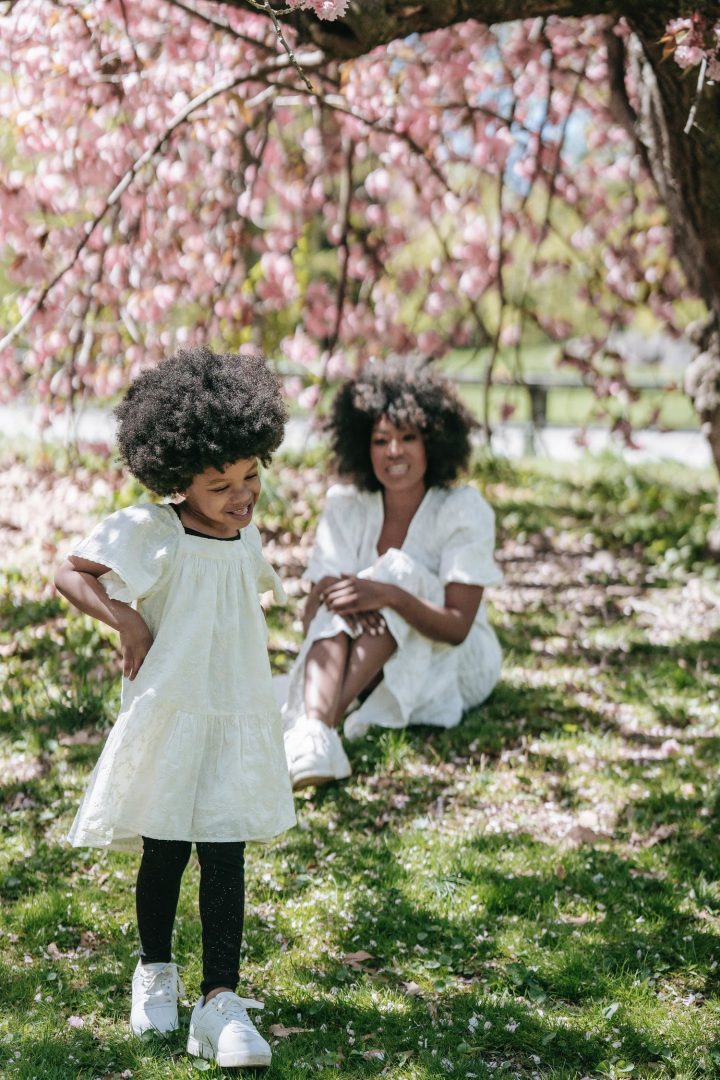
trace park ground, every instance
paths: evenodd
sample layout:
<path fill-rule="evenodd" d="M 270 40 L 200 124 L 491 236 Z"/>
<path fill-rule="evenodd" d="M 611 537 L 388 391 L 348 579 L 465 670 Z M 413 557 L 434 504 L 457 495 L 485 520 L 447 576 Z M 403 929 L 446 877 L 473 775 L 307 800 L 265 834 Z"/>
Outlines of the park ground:
<path fill-rule="evenodd" d="M 502 681 L 489 701 L 454 730 L 375 733 L 348 748 L 355 773 L 349 782 L 298 798 L 298 826 L 272 845 L 250 847 L 243 993 L 265 1002 L 258 1024 L 274 1046 L 268 1080 L 341 1077 L 428 1080 L 432 1078 L 720 1078 L 720 786 L 718 779 L 720 684 L 720 586 L 718 567 L 704 557 L 703 540 L 715 498 L 712 476 L 666 465 L 632 470 L 605 458 L 585 465 L 480 461 L 471 477 L 495 507 L 504 586 L 489 593 L 491 612 L 506 654 Z M 63 838 L 118 704 L 118 661 L 112 633 L 69 610 L 50 585 L 53 567 L 71 538 L 84 534 L 99 515 L 143 497 L 113 463 L 99 458 L 60 463 L 37 451 L 20 457 L 6 448 L 0 471 L 0 804 L 0 1077 L 25 1080 L 188 1078 L 222 1071 L 184 1055 L 184 1030 L 167 1042 L 129 1037 L 129 980 L 135 961 L 134 856 L 70 849 Z M 273 669 L 286 671 L 299 642 L 296 614 L 302 572 L 327 481 L 324 461 L 276 460 L 266 479 L 265 501 L 258 514 L 268 553 L 289 586 L 291 608 L 268 613 Z M 192 863 L 183 886 L 175 947 L 190 1001 L 198 994 L 200 938 L 196 915 L 197 867 Z"/>

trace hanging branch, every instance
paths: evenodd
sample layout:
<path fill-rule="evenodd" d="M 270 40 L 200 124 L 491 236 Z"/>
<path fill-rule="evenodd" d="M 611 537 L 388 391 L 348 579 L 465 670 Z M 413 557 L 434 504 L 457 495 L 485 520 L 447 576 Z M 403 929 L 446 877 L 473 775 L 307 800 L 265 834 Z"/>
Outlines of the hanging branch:
<path fill-rule="evenodd" d="M 270 0 L 246 0 L 252 7 L 267 14 L 273 25 L 278 42 L 287 55 L 292 65 L 300 76 L 309 92 L 315 94 L 315 89 L 296 57 L 285 37 L 277 16 L 291 13 L 292 9 L 288 7 L 277 11 L 273 9 Z"/>
<path fill-rule="evenodd" d="M 339 243 L 340 261 L 340 272 L 337 289 L 335 322 L 332 335 L 327 346 L 327 353 L 321 382 L 325 386 L 327 379 L 327 365 L 339 339 L 347 286 L 349 256 L 350 252 L 349 247 L 350 215 L 353 190 L 352 172 L 355 146 L 351 139 L 346 143 L 345 168 L 342 177 L 342 186 L 340 204 L 342 223 L 342 231 Z"/>
<path fill-rule="evenodd" d="M 236 30 L 228 21 L 218 16 L 213 17 L 197 10 L 182 0 L 166 0 L 169 4 L 200 20 L 206 24 L 224 32 L 236 39 L 275 55 L 275 49 L 270 45 L 249 35 Z"/>
<path fill-rule="evenodd" d="M 139 173 L 160 151 L 176 130 L 184 124 L 195 111 L 215 98 L 244 83 L 261 80 L 267 75 L 288 67 L 292 61 L 281 56 L 240 76 L 227 76 L 195 97 L 174 116 L 150 148 L 137 158 L 116 185 L 97 214 L 85 227 L 85 234 L 76 246 L 69 260 L 43 288 L 38 298 L 15 325 L 0 341 L 0 352 L 13 341 L 42 307 L 49 294 L 63 277 L 74 267 L 94 232 Z M 306 66 L 318 65 L 323 59 L 322 53 L 314 52 L 302 60 Z"/>

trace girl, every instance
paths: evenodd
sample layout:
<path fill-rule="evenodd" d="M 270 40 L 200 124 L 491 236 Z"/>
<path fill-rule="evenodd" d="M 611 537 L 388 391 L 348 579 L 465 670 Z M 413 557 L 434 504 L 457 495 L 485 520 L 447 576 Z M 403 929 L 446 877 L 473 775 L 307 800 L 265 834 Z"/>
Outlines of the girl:
<path fill-rule="evenodd" d="M 328 425 L 338 472 L 350 482 L 330 488 L 306 575 L 313 584 L 305 614 L 306 639 L 291 673 L 284 715 L 286 752 L 294 788 L 346 778 L 352 771 L 337 731 L 355 699 L 362 698 L 362 705 L 345 720 L 344 733 L 348 738 L 362 737 L 371 725 L 398 728 L 417 723 L 450 728 L 460 722 L 463 711 L 481 703 L 491 693 L 500 673 L 501 651 L 482 602 L 483 588 L 503 580 L 493 559 L 495 515 L 475 488 L 452 485 L 469 459 L 474 420 L 456 396 L 452 386 L 429 366 L 398 361 L 368 366 L 338 391 Z"/>
<path fill-rule="evenodd" d="M 109 515 L 74 549 L 55 575 L 57 588 L 75 607 L 119 631 L 124 673 L 120 714 L 95 768 L 69 835 L 73 846 L 143 847 L 136 894 L 140 957 L 132 982 L 131 1030 L 169 1032 L 178 1028 L 177 1001 L 180 982 L 171 954 L 171 938 L 182 875 L 195 842 L 200 866 L 200 909 L 203 939 L 203 991 L 191 1017 L 187 1051 L 226 1066 L 269 1065 L 271 1050 L 249 1019 L 245 1008 L 253 1003 L 235 996 L 243 922 L 245 841 L 271 838 L 291 826 L 295 819 L 266 647 L 266 627 L 257 594 L 272 588 L 278 601 L 285 597 L 278 578 L 262 557 L 258 530 L 251 520 L 260 489 L 259 464 L 266 464 L 282 439 L 286 415 L 277 380 L 259 355 L 216 355 L 204 348 L 181 352 L 138 377 L 117 409 L 119 450 L 131 473 L 159 495 L 182 494 L 182 501 L 173 505 L 144 503 Z"/>

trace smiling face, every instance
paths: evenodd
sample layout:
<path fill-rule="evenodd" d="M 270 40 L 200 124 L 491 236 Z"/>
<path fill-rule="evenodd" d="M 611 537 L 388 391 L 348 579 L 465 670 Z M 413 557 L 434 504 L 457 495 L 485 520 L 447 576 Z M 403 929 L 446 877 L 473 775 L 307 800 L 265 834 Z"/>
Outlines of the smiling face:
<path fill-rule="evenodd" d="M 184 493 L 185 501 L 181 505 L 181 519 L 183 524 L 189 528 L 221 538 L 230 538 L 251 521 L 254 507 L 261 490 L 258 459 L 254 458 L 237 460 L 220 470 L 211 467 L 196 475 Z"/>
<path fill-rule="evenodd" d="M 411 426 L 397 427 L 384 415 L 375 424 L 372 431 L 370 449 L 371 464 L 376 478 L 384 489 L 395 492 L 424 491 L 427 460 L 424 442 L 419 429 Z"/>

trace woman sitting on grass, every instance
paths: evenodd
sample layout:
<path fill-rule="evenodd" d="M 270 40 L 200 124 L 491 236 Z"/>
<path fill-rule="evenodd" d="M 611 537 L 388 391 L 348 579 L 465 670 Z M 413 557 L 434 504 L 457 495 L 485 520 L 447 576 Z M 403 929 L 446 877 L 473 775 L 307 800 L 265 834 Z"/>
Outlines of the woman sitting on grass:
<path fill-rule="evenodd" d="M 294 789 L 349 777 L 352 771 L 337 730 L 355 699 L 363 703 L 345 719 L 344 734 L 349 740 L 364 735 L 372 725 L 395 729 L 419 723 L 446 728 L 458 725 L 464 711 L 485 701 L 498 680 L 502 655 L 482 602 L 484 586 L 499 584 L 501 575 L 493 560 L 495 514 L 473 486 L 451 486 L 468 462 L 473 420 L 446 379 L 427 366 L 397 360 L 384 365 L 372 364 L 338 391 L 328 424 L 337 471 L 351 483 L 331 486 L 305 577 L 313 583 L 304 613 L 305 641 L 290 676 L 288 701 L 284 709 L 286 754 Z"/>

